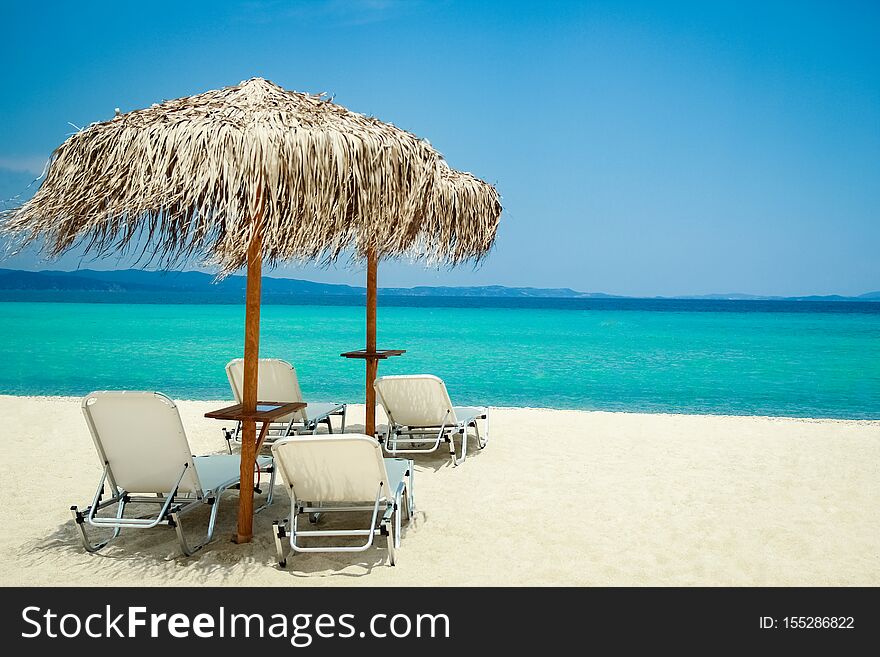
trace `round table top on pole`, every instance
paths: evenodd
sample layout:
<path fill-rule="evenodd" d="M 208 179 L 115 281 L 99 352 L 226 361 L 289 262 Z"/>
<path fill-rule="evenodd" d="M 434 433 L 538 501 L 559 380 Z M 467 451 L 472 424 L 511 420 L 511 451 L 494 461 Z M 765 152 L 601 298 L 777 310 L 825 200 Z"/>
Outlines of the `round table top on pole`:
<path fill-rule="evenodd" d="M 371 360 L 381 360 L 395 356 L 399 356 L 407 352 L 406 350 L 396 349 L 369 351 L 365 349 L 342 353 L 340 356 L 345 358 Z"/>

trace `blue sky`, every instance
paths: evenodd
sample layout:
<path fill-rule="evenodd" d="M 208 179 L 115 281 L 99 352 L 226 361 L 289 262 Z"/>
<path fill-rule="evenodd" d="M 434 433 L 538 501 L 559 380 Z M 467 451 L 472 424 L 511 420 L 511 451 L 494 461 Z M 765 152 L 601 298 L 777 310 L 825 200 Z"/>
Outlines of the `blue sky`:
<path fill-rule="evenodd" d="M 868 2 L 433 2 L 378 0 L 327 0 L 311 2 L 23 3 L 5 8 L 0 47 L 5 78 L 0 103 L 0 199 L 24 194 L 51 150 L 77 127 L 112 117 L 115 106 L 127 110 L 260 76 L 295 90 L 332 93 L 342 105 L 396 124 L 430 140 L 454 167 L 470 171 L 499 186 L 506 209 L 495 250 L 481 267 L 440 271 L 406 263 L 383 264 L 380 285 L 529 285 L 637 295 L 743 292 L 764 294 L 859 293 L 880 288 L 880 4 Z M 90 263 L 73 255 L 49 264 L 28 253 L 0 262 L 0 267 L 57 268 L 129 266 L 112 258 Z M 270 274 L 361 284 L 362 271 L 289 266 Z"/>

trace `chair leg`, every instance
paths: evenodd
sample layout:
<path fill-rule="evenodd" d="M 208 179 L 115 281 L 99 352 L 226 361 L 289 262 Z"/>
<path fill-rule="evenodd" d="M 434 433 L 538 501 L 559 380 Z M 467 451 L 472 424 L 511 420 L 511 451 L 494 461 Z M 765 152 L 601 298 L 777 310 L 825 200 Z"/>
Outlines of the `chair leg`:
<path fill-rule="evenodd" d="M 392 445 L 391 442 L 393 434 L 393 426 L 390 420 L 386 426 L 386 431 L 384 449 L 387 451 L 392 449 Z M 394 449 L 396 449 L 396 440 L 394 444 Z"/>
<path fill-rule="evenodd" d="M 401 530 L 402 520 L 401 522 L 402 506 L 407 504 L 401 499 L 399 502 L 397 511 L 395 513 L 395 548 L 399 548 L 400 546 L 402 532 Z M 409 512 L 407 510 L 407 516 L 409 516 Z"/>
<path fill-rule="evenodd" d="M 410 516 L 410 513 L 408 508 L 409 504 L 408 500 L 409 500 L 408 496 L 405 490 L 399 500 L 398 507 L 402 516 L 401 525 L 403 519 L 408 520 Z"/>
<path fill-rule="evenodd" d="M 222 430 L 226 441 L 228 454 L 233 454 L 233 449 L 232 444 L 238 434 L 239 434 L 241 426 L 240 422 L 235 429 L 228 430 L 224 427 Z"/>
<path fill-rule="evenodd" d="M 208 528 L 205 541 L 202 545 L 207 543 L 212 540 L 212 539 L 216 524 L 216 520 L 219 512 L 219 494 L 211 504 L 212 507 L 210 515 Z"/>
<path fill-rule="evenodd" d="M 488 442 L 488 413 L 485 418 L 486 423 L 485 428 L 485 434 L 481 434 L 479 430 L 477 420 L 474 420 L 474 424 L 475 434 L 477 441 L 478 448 L 482 450 L 487 446 Z"/>
<path fill-rule="evenodd" d="M 212 507 L 207 531 L 205 539 L 196 545 L 190 546 L 184 534 L 179 512 L 175 510 L 170 513 L 171 523 L 175 529 L 180 546 L 183 553 L 187 557 L 191 556 L 208 544 L 212 539 L 219 509 L 219 495 L 211 503 Z"/>
<path fill-rule="evenodd" d="M 396 565 L 395 543 L 395 533 L 393 528 L 393 524 L 383 520 L 382 526 L 383 528 L 383 533 L 385 533 L 389 558 L 389 565 L 394 566 Z"/>
<path fill-rule="evenodd" d="M 274 491 L 277 469 L 273 462 L 270 472 L 270 480 L 268 484 L 268 490 L 265 503 L 258 508 L 254 510 L 254 514 L 261 512 L 272 504 L 274 497 Z"/>
<path fill-rule="evenodd" d="M 275 521 L 273 524 L 273 532 L 276 551 L 276 557 L 279 567 L 282 568 L 286 567 L 287 560 L 286 558 L 285 539 L 287 535 L 286 528 L 288 522 L 286 519 L 281 521 Z"/>
<path fill-rule="evenodd" d="M 408 509 L 409 519 L 411 520 L 415 513 L 416 509 L 414 493 L 414 461 L 410 459 L 407 490 L 408 496 Z"/>
<path fill-rule="evenodd" d="M 185 556 L 192 556 L 197 551 L 202 548 L 207 541 L 195 546 L 190 547 L 183 532 L 182 525 L 179 514 L 175 511 L 170 514 L 172 523 L 175 529 L 181 550 Z M 214 512 L 212 508 L 212 516 Z"/>
<path fill-rule="evenodd" d="M 271 472 L 269 486 L 269 490 L 267 495 L 266 506 L 270 506 L 272 504 L 274 497 L 274 491 L 277 469 L 274 462 L 271 467 Z"/>
<path fill-rule="evenodd" d="M 467 426 L 460 428 L 461 442 L 461 457 L 456 458 L 453 451 L 453 462 L 455 466 L 459 465 L 465 461 L 467 457 L 467 442 L 468 438 L 467 433 Z M 454 440 L 451 440 L 451 444 L 454 444 Z"/>
<path fill-rule="evenodd" d="M 82 542 L 85 550 L 90 553 L 97 552 L 108 544 L 120 534 L 121 528 L 116 527 L 110 537 L 103 541 L 92 543 L 88 536 L 85 526 L 86 522 L 85 518 L 85 514 L 79 511 L 76 505 L 70 507 L 75 523 L 79 531 Z M 121 501 L 119 505 L 119 509 L 117 513 L 117 518 L 121 517 L 125 502 Z"/>

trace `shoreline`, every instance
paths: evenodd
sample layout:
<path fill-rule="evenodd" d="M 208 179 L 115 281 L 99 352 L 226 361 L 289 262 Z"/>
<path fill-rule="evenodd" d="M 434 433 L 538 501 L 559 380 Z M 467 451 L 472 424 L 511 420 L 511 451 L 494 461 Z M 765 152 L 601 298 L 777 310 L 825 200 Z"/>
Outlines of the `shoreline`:
<path fill-rule="evenodd" d="M 875 419 L 814 417 L 776 415 L 664 412 L 561 408 L 536 406 L 488 406 L 495 411 L 525 411 L 559 413 L 572 413 L 626 415 L 658 417 L 694 417 L 717 418 L 798 421 L 808 423 L 836 423 L 850 425 L 880 426 L 880 417 Z M 82 397 L 67 395 L 20 395 L 0 393 L 0 399 L 28 399 L 65 402 L 80 401 Z M 230 399 L 201 399 L 170 396 L 175 402 L 219 405 L 232 403 Z M 338 402 L 345 403 L 351 408 L 364 407 L 360 402 Z M 336 404 L 336 400 L 325 400 L 313 399 L 314 403 L 332 402 Z"/>

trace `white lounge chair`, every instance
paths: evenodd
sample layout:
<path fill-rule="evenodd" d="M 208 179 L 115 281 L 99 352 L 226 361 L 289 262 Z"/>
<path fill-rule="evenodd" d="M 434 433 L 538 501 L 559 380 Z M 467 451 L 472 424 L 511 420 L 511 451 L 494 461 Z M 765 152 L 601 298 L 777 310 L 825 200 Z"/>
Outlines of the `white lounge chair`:
<path fill-rule="evenodd" d="M 340 433 L 344 433 L 346 417 L 346 405 L 334 403 L 315 403 L 309 402 L 304 410 L 298 411 L 271 424 L 264 442 L 268 446 L 275 440 L 304 431 L 316 433 L 320 424 L 326 424 L 329 433 L 333 433 L 332 416 L 341 416 Z M 258 381 L 258 399 L 262 401 L 283 402 L 304 402 L 295 367 L 285 360 L 264 358 L 259 360 Z M 234 359 L 227 364 L 226 372 L 236 403 L 241 403 L 244 375 L 244 359 Z M 235 429 L 230 431 L 224 430 L 228 451 L 232 453 L 231 440 L 241 441 L 241 423 L 238 423 Z"/>
<path fill-rule="evenodd" d="M 229 455 L 193 456 L 177 408 L 172 400 L 162 394 L 153 392 L 118 392 L 104 391 L 90 393 L 82 400 L 82 409 L 103 467 L 103 473 L 91 504 L 82 511 L 72 505 L 71 510 L 86 550 L 92 552 L 99 550 L 119 535 L 123 528 L 149 529 L 164 523 L 175 528 L 182 551 L 189 557 L 212 539 L 221 492 L 240 483 L 240 466 L 238 457 Z M 211 506 L 206 539 L 191 547 L 183 534 L 181 517 L 204 503 Z M 151 517 L 124 517 L 128 504 L 146 504 L 159 506 L 157 513 Z M 256 461 L 261 472 L 271 472 L 266 506 L 271 503 L 275 474 L 271 458 L 263 455 Z M 86 533 L 86 524 L 114 530 L 107 540 L 93 543 Z M 114 515 L 99 517 L 98 513 L 114 505 L 118 506 Z"/>
<path fill-rule="evenodd" d="M 374 383 L 378 401 L 383 407 L 388 418 L 386 433 L 383 440 L 385 449 L 391 455 L 427 453 L 436 451 L 442 441 L 447 441 L 454 465 L 462 464 L 467 456 L 468 429 L 472 426 L 480 450 L 488 443 L 488 409 L 480 407 L 453 407 L 445 385 L 440 378 L 430 375 L 400 375 L 380 377 Z M 457 457 L 453 438 L 454 434 L 460 434 L 461 450 Z M 486 421 L 485 433 L 481 435 L 477 423 L 480 418 Z M 410 443 L 410 447 L 405 449 L 400 447 L 400 443 Z M 413 447 L 415 445 L 427 443 L 427 447 Z"/>
<path fill-rule="evenodd" d="M 413 462 L 407 459 L 384 459 L 381 447 L 375 439 L 361 434 L 347 434 L 343 436 L 313 436 L 293 437 L 276 441 L 272 447 L 273 456 L 290 495 L 291 507 L 289 518 L 275 522 L 273 527 L 278 563 L 283 568 L 286 564 L 284 540 L 287 536 L 290 547 L 294 552 L 360 552 L 370 548 L 377 533 L 386 536 L 390 564 L 395 565 L 395 549 L 400 545 L 401 513 L 405 510 L 408 521 L 414 510 L 413 477 Z M 310 514 L 310 521 L 316 524 L 324 513 L 371 511 L 369 526 L 355 529 L 299 530 L 297 522 L 299 514 Z M 361 545 L 303 546 L 299 540 L 316 537 L 367 537 Z"/>

